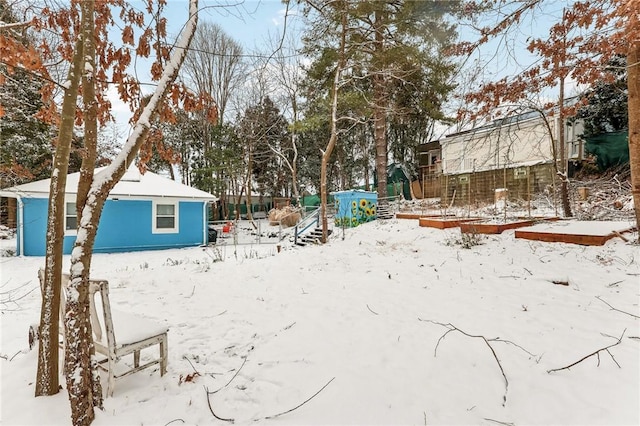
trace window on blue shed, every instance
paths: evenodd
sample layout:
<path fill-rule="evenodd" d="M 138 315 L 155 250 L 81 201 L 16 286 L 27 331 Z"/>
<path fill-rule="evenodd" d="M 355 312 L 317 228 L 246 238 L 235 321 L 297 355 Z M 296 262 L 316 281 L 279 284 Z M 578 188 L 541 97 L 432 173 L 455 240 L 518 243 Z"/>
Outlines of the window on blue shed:
<path fill-rule="evenodd" d="M 76 202 L 66 202 L 65 223 L 65 230 L 77 230 L 77 222 Z"/>
<path fill-rule="evenodd" d="M 175 204 L 156 204 L 156 229 L 172 229 L 176 228 Z"/>

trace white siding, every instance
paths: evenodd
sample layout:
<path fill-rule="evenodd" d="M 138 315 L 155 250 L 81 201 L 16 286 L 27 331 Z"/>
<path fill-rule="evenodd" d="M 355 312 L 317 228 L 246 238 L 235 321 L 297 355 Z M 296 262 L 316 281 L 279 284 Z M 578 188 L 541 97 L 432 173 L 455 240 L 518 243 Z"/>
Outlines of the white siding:
<path fill-rule="evenodd" d="M 552 141 L 545 123 L 539 116 L 520 121 L 513 119 L 508 123 L 501 126 L 486 126 L 469 131 L 448 136 L 441 140 L 443 173 L 448 174 L 464 173 L 522 166 L 553 161 Z M 582 126 L 580 122 L 571 126 L 566 126 L 567 158 L 582 158 L 582 143 L 578 141 L 577 136 L 582 133 Z M 556 134 L 556 120 L 550 119 L 549 124 L 552 134 Z"/>

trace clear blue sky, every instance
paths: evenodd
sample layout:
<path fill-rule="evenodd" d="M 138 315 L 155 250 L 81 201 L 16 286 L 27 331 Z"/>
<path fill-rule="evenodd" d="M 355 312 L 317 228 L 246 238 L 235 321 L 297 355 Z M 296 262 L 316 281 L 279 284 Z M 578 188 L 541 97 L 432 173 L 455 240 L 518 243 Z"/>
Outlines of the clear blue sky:
<path fill-rule="evenodd" d="M 268 52 L 265 44 L 270 34 L 272 38 L 279 39 L 284 31 L 286 5 L 279 0 L 199 0 L 199 22 L 205 21 L 217 23 L 233 38 L 245 48 L 245 52 L 251 54 L 261 48 L 263 54 Z M 188 0 L 167 0 L 164 16 L 167 18 L 168 41 L 177 39 L 179 32 L 188 18 Z M 113 106 L 112 112 L 116 118 L 116 121 L 126 135 L 128 128 L 126 124 L 131 115 L 127 106 L 121 103 L 116 97 L 114 88 L 111 98 Z M 138 60 L 139 70 L 138 76 L 142 80 L 151 81 L 148 76 L 149 68 L 147 61 Z M 295 30 L 295 17 L 289 17 L 287 21 L 287 32 Z M 144 3 L 139 0 L 133 0 L 129 4 L 144 11 Z"/>
<path fill-rule="evenodd" d="M 280 0 L 199 0 L 199 7 L 200 11 L 199 20 L 217 23 L 222 26 L 225 31 L 249 51 L 263 44 L 269 33 L 281 35 L 284 27 L 284 15 L 286 7 Z M 168 0 L 165 15 L 168 19 L 169 31 L 178 31 L 187 18 L 188 0 Z"/>

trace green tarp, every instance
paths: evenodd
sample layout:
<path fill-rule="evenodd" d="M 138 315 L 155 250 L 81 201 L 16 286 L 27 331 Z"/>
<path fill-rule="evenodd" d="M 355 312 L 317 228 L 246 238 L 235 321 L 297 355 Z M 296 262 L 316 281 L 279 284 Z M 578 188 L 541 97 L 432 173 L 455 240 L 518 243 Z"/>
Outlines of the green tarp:
<path fill-rule="evenodd" d="M 597 165 L 600 170 L 605 170 L 612 167 L 629 162 L 628 131 L 623 132 L 609 133 L 584 138 L 586 142 L 585 147 L 586 152 L 595 156 Z"/>

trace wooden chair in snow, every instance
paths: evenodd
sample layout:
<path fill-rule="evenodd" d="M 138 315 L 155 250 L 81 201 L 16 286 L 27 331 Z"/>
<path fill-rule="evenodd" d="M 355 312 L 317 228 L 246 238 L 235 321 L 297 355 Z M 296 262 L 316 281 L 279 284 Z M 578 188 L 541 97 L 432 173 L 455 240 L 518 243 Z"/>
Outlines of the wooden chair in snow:
<path fill-rule="evenodd" d="M 116 380 L 150 367 L 159 363 L 161 377 L 165 374 L 167 369 L 168 349 L 168 327 L 126 312 L 112 310 L 109 298 L 108 281 L 99 279 L 91 279 L 89 285 L 90 313 L 91 324 L 94 336 L 94 345 L 97 354 L 102 355 L 104 359 L 99 359 L 99 366 L 107 372 L 108 376 L 107 396 L 113 396 Z M 158 344 L 159 356 L 140 366 L 140 353 L 144 349 L 153 347 Z M 133 367 L 118 362 L 126 355 L 133 355 Z M 62 274 L 62 289 L 66 289 L 70 278 L 69 274 Z M 39 275 L 41 286 L 44 282 L 44 269 L 39 269 Z M 62 297 L 61 306 L 61 321 L 64 314 L 64 297 Z M 100 303 L 96 303 L 96 296 L 100 297 Z M 60 333 L 64 333 L 63 325 Z"/>

